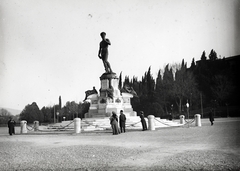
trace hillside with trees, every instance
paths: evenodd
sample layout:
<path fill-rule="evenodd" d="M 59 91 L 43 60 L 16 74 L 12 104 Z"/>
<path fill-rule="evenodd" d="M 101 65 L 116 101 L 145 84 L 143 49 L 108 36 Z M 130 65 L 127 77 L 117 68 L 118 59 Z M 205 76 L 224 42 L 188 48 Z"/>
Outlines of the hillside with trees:
<path fill-rule="evenodd" d="M 151 114 L 163 118 L 167 118 L 170 113 L 176 118 L 179 118 L 179 115 L 186 114 L 186 103 L 189 103 L 190 114 L 192 118 L 194 114 L 199 113 L 206 117 L 210 109 L 213 108 L 216 116 L 222 117 L 231 116 L 239 116 L 239 103 L 238 99 L 239 95 L 239 91 L 237 88 L 239 85 L 237 78 L 239 78 L 239 56 L 227 58 L 218 58 L 217 53 L 213 49 L 207 58 L 205 51 L 202 53 L 201 60 L 195 62 L 194 57 L 190 66 L 189 69 L 183 59 L 181 64 L 166 65 L 163 71 L 159 70 L 156 79 L 153 79 L 150 66 L 140 81 L 134 76 L 131 80 L 127 75 L 123 82 L 123 86 L 126 84 L 134 88 L 138 95 L 138 98 L 134 97 L 132 104 L 135 111 L 143 110 L 146 116 Z"/>
<path fill-rule="evenodd" d="M 194 76 L 192 72 L 187 69 L 186 64 L 183 59 L 182 64 L 177 64 L 170 66 L 171 65 L 166 65 L 163 71 L 159 70 L 156 80 L 152 77 L 151 68 L 150 66 L 148 70 L 139 82 L 137 78 L 129 79 L 127 76 L 124 81 L 123 86 L 126 84 L 132 87 L 137 92 L 138 96 L 133 98 L 132 103 L 133 109 L 138 112 L 142 110 L 146 116 L 151 114 L 162 118 L 166 118 L 170 113 L 174 115 L 174 113 L 179 115 L 185 113 L 185 105 L 187 101 L 191 103 L 191 108 L 194 109 L 199 107 L 196 102 L 199 92 L 197 88 L 197 84 Z"/>

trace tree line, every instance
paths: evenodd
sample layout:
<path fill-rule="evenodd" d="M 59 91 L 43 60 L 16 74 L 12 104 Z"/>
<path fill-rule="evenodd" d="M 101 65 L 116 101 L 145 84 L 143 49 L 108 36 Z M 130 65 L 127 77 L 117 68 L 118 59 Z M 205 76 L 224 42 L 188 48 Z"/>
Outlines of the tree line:
<path fill-rule="evenodd" d="M 239 108 L 239 99 L 238 101 L 239 94 L 237 77 L 239 79 L 239 61 L 236 57 L 233 62 L 229 62 L 226 58 L 218 58 L 217 53 L 212 49 L 207 59 L 205 51 L 201 54 L 201 59 L 196 63 L 193 57 L 191 65 L 188 69 L 186 64 L 183 59 L 181 64 L 166 65 L 163 70 L 159 70 L 156 79 L 153 78 L 151 71 L 151 66 L 145 73 L 143 77 L 139 80 L 135 77 L 130 79 L 127 75 L 123 81 L 123 85 L 129 85 L 137 92 L 138 96 L 132 99 L 133 110 L 138 112 L 142 110 L 144 111 L 146 116 L 151 114 L 163 118 L 167 118 L 170 114 L 179 119 L 179 115 L 187 113 L 187 107 L 186 105 L 188 102 L 191 118 L 194 114 L 199 113 L 206 117 L 210 109 L 213 108 L 216 116 L 237 116 Z M 119 80 L 122 80 L 121 75 Z M 118 85 L 121 87 L 122 83 Z"/>
<path fill-rule="evenodd" d="M 156 80 L 152 77 L 151 68 L 150 66 L 148 70 L 144 75 L 140 81 L 135 76 L 131 79 L 127 76 L 126 76 L 122 86 L 129 85 L 134 89 L 138 95 L 138 97 L 133 97 L 132 102 L 133 109 L 138 112 L 144 110 L 145 116 L 150 115 L 154 115 L 157 117 L 165 118 L 170 114 L 176 113 L 181 114 L 186 110 L 186 103 L 189 102 L 192 109 L 200 106 L 196 103 L 199 93 L 196 81 L 194 77 L 193 73 L 188 70 L 186 64 L 183 59 L 182 64 L 175 64 L 171 66 L 169 64 L 165 66 L 163 71 L 159 69 Z"/>
<path fill-rule="evenodd" d="M 156 117 L 167 118 L 171 112 L 172 117 L 178 118 L 182 114 L 186 114 L 187 110 L 186 104 L 188 103 L 191 117 L 197 113 L 206 114 L 210 108 L 214 108 L 216 115 L 223 116 L 229 115 L 234 116 L 237 114 L 239 103 L 238 99 L 239 95 L 238 84 L 237 78 L 239 78 L 239 61 L 234 65 L 225 58 L 218 58 L 217 53 L 212 49 L 207 58 L 204 50 L 199 61 L 195 62 L 194 57 L 190 67 L 188 68 L 184 60 L 179 64 L 166 65 L 163 69 L 159 69 L 156 79 L 153 77 L 150 66 L 139 81 L 137 77 L 130 78 L 127 75 L 122 82 L 122 73 L 119 77 L 119 89 L 126 85 L 132 87 L 136 92 L 138 96 L 134 96 L 131 101 L 132 106 L 134 111 L 144 111 L 145 115 L 155 115 Z M 20 120 L 26 120 L 31 123 L 36 120 L 47 123 L 54 122 L 58 122 L 64 120 L 71 120 L 76 117 L 83 118 L 85 113 L 87 113 L 89 108 L 90 103 L 77 103 L 73 101 L 68 101 L 62 108 L 61 95 L 59 98 L 59 104 L 49 107 L 38 108 L 36 101 L 26 106 L 20 115 Z"/>
<path fill-rule="evenodd" d="M 33 104 L 28 104 L 21 113 L 20 116 L 20 120 L 25 120 L 29 123 L 32 123 L 37 120 L 41 123 L 43 122 L 46 123 L 53 123 L 60 122 L 64 120 L 72 120 L 77 117 L 83 118 L 85 113 L 87 113 L 88 110 L 90 105 L 89 103 L 83 103 L 81 102 L 77 103 L 74 101 L 68 101 L 62 108 L 61 97 L 60 95 L 59 98 L 59 104 L 48 107 L 43 106 L 40 110 L 36 102 L 31 103 Z"/>
<path fill-rule="evenodd" d="M 1 124 L 6 125 L 10 117 L 11 117 L 15 120 L 17 120 L 17 117 L 12 115 L 13 114 L 6 109 L 2 108 L 0 110 L 0 125 L 3 125 Z"/>

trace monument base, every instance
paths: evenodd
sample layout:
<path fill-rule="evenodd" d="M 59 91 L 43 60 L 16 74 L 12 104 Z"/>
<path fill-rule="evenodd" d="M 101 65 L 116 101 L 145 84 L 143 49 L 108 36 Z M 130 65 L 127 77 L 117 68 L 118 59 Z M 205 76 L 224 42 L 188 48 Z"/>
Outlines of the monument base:
<path fill-rule="evenodd" d="M 100 80 L 101 82 L 100 95 L 96 94 L 89 95 L 86 100 L 91 103 L 90 104 L 89 112 L 85 114 L 85 118 L 100 118 L 109 117 L 111 116 L 113 111 L 117 114 L 120 114 L 120 111 L 123 110 L 123 112 L 127 117 L 132 116 L 137 116 L 136 112 L 134 112 L 131 105 L 130 100 L 133 96 L 132 94 L 128 93 L 121 93 L 118 87 L 119 83 L 118 78 L 115 73 L 105 73 L 101 75 Z"/>

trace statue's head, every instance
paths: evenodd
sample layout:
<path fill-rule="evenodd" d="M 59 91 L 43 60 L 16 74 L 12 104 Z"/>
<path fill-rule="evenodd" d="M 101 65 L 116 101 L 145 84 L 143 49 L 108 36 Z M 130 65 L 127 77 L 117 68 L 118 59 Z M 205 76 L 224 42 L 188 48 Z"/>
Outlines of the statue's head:
<path fill-rule="evenodd" d="M 106 35 L 106 33 L 105 32 L 101 32 L 100 35 L 101 37 L 105 37 Z"/>

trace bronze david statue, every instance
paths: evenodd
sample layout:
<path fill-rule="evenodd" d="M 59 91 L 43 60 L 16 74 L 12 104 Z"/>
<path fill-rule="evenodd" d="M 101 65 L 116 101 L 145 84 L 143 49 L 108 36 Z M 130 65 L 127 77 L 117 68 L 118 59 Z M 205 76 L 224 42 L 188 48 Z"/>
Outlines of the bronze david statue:
<path fill-rule="evenodd" d="M 102 42 L 101 40 L 98 54 L 98 56 L 101 60 L 102 59 L 106 74 L 107 73 L 112 73 L 112 70 L 109 62 L 108 61 L 108 46 L 111 45 L 110 40 L 106 38 L 106 34 L 107 33 L 104 32 L 100 33 L 100 35 L 102 39 Z"/>

